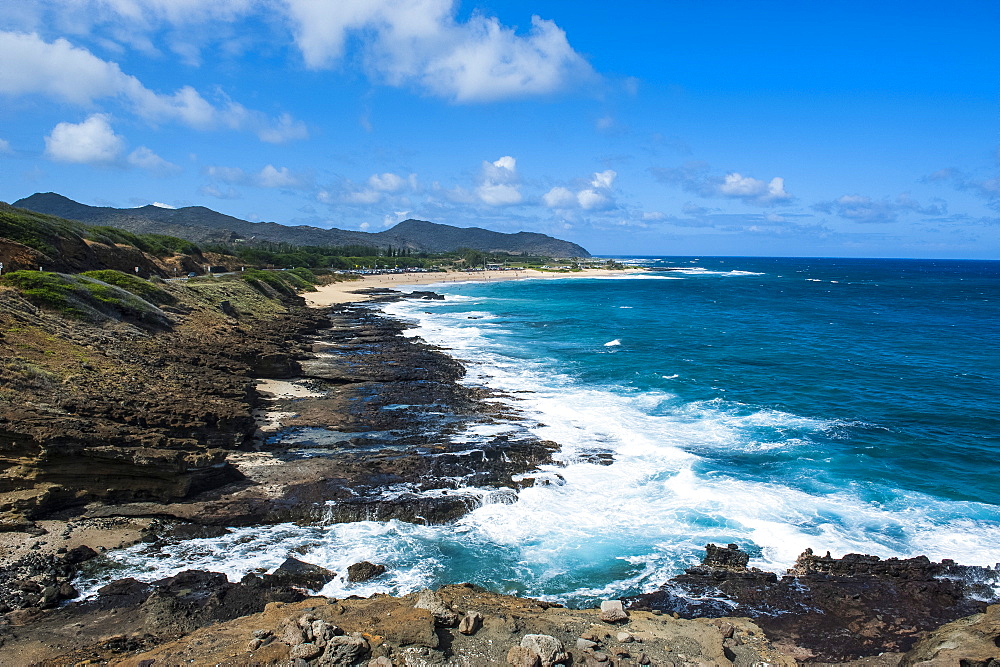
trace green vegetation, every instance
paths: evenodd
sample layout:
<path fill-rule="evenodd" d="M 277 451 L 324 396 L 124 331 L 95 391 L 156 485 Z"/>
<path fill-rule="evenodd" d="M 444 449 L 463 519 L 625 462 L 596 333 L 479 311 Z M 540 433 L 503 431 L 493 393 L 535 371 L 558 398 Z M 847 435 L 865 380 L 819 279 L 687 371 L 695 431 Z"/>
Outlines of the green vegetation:
<path fill-rule="evenodd" d="M 440 253 L 415 252 L 407 248 L 379 248 L 372 246 L 298 246 L 286 243 L 260 242 L 252 244 L 218 244 L 202 246 L 204 251 L 236 256 L 250 265 L 276 268 L 307 267 L 313 269 L 351 270 L 359 268 L 382 269 L 407 268 L 436 269 L 440 267 L 469 268 L 482 267 L 487 264 L 505 264 L 511 267 L 522 268 L 536 267 L 553 261 L 550 257 L 514 255 L 503 252 L 487 252 L 466 248 Z"/>
<path fill-rule="evenodd" d="M 7 238 L 50 255 L 55 254 L 58 250 L 55 244 L 60 237 L 73 236 L 83 238 L 83 224 L 18 208 L 0 202 L 0 237 Z"/>
<path fill-rule="evenodd" d="M 35 305 L 60 310 L 67 309 L 69 294 L 74 291 L 74 282 L 68 280 L 61 274 L 46 272 L 22 271 L 16 271 L 5 274 L 0 280 L 2 283 L 16 288 Z"/>
<path fill-rule="evenodd" d="M 51 256 L 59 254 L 60 239 L 73 237 L 111 245 L 127 245 L 159 257 L 164 257 L 179 253 L 184 254 L 201 254 L 197 244 L 179 238 L 156 234 L 136 234 L 113 227 L 91 226 L 81 223 L 13 207 L 0 201 L 0 237 L 7 238 Z"/>
<path fill-rule="evenodd" d="M 36 306 L 58 312 L 66 316 L 93 321 L 103 321 L 108 319 L 133 321 L 140 324 L 164 327 L 170 326 L 169 319 L 157 307 L 130 291 L 85 275 L 72 275 L 49 272 L 20 270 L 6 274 L 0 279 L 0 283 L 16 289 Z"/>
<path fill-rule="evenodd" d="M 174 303 L 175 299 L 166 292 L 140 277 L 109 269 L 84 272 L 80 274 L 126 290 L 149 302 L 160 304 Z"/>
<path fill-rule="evenodd" d="M 427 268 L 434 263 L 426 253 L 413 254 L 409 249 L 382 249 L 372 246 L 355 245 L 337 246 L 298 246 L 286 243 L 260 242 L 252 244 L 217 244 L 203 246 L 204 251 L 236 256 L 250 265 L 280 268 L 301 267 L 346 270 L 364 266 L 372 267 L 377 264 L 383 267 L 414 267 Z"/>
<path fill-rule="evenodd" d="M 293 294 L 297 291 L 315 291 L 314 285 L 319 283 L 314 273 L 308 269 L 301 267 L 287 271 L 269 271 L 252 269 L 242 272 L 239 277 L 257 290 L 265 294 L 270 290 L 278 294 Z"/>
<path fill-rule="evenodd" d="M 85 238 L 108 245 L 131 245 L 143 251 L 158 257 L 165 257 L 177 254 L 200 254 L 201 250 L 198 245 L 180 238 L 157 234 L 135 234 L 115 227 L 99 226 L 92 226 L 85 229 Z"/>

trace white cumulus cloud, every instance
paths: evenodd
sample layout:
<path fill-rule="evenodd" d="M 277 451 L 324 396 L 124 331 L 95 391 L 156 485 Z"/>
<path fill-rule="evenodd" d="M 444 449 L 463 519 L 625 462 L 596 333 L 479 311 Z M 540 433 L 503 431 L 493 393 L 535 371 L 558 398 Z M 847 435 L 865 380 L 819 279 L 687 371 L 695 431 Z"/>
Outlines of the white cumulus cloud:
<path fill-rule="evenodd" d="M 577 193 L 577 198 L 580 208 L 587 210 L 602 210 L 610 207 L 611 201 L 607 195 L 592 189 L 586 189 Z"/>
<path fill-rule="evenodd" d="M 372 189 L 384 192 L 395 192 L 401 189 L 407 184 L 407 180 L 396 174 L 392 173 L 385 173 L 381 174 L 373 174 L 368 180 L 368 184 Z"/>
<path fill-rule="evenodd" d="M 291 188 L 301 186 L 301 179 L 295 175 L 286 167 L 276 168 L 272 165 L 268 164 L 256 175 L 255 181 L 260 187 L 269 188 Z"/>
<path fill-rule="evenodd" d="M 178 122 L 200 130 L 222 128 L 255 132 L 264 141 L 278 143 L 307 137 L 305 125 L 285 114 L 274 120 L 227 99 L 215 106 L 190 86 L 184 86 L 171 94 L 160 94 L 148 89 L 135 77 L 124 73 L 116 63 L 106 61 L 62 38 L 48 43 L 36 34 L 0 31 L 0 60 L 5 64 L 0 70 L 0 94 L 15 96 L 38 94 L 83 106 L 91 106 L 96 100 L 110 98 L 120 100 L 135 113 L 149 122 Z"/>
<path fill-rule="evenodd" d="M 542 198 L 545 205 L 550 208 L 571 208 L 576 204 L 577 200 L 576 196 L 570 189 L 560 186 L 556 186 L 549 190 Z"/>
<path fill-rule="evenodd" d="M 491 206 L 501 206 L 519 204 L 523 200 L 519 184 L 520 180 L 516 170 L 516 158 L 509 156 L 504 156 L 493 162 L 484 161 L 482 165 L 482 174 L 479 186 L 475 190 L 476 195 L 481 202 Z"/>
<path fill-rule="evenodd" d="M 611 189 L 618 173 L 610 169 L 602 172 L 595 173 L 591 181 L 591 185 L 595 188 L 604 189 Z"/>
<path fill-rule="evenodd" d="M 736 172 L 727 173 L 721 178 L 713 173 L 709 165 L 703 162 L 693 161 L 688 162 L 677 168 L 654 168 L 650 170 L 656 179 L 666 184 L 679 185 L 685 190 L 707 198 L 719 198 L 737 199 L 748 204 L 766 206 L 777 205 L 791 201 L 795 198 L 785 190 L 783 177 L 775 177 L 768 181 L 759 180 Z"/>
<path fill-rule="evenodd" d="M 370 77 L 393 86 L 409 85 L 456 102 L 478 102 L 552 93 L 594 77 L 590 64 L 571 47 L 564 31 L 552 21 L 533 15 L 525 30 L 502 24 L 497 18 L 478 11 L 462 21 L 458 19 L 459 1 L 455 0 L 34 0 L 17 4 L 17 8 L 0 8 L 0 17 L 23 30 L 54 29 L 70 34 L 98 33 L 98 40 L 108 49 L 131 47 L 148 56 L 161 54 L 163 49 L 155 43 L 165 37 L 165 47 L 190 65 L 199 65 L 204 44 L 215 41 L 224 49 L 241 49 L 238 20 L 256 21 L 273 29 L 272 39 L 289 39 L 298 49 L 307 67 L 314 69 L 360 64 Z"/>
<path fill-rule="evenodd" d="M 602 172 L 596 172 L 587 180 L 580 179 L 579 184 L 586 183 L 586 187 L 582 187 L 575 192 L 568 188 L 561 186 L 554 187 L 541 197 L 543 202 L 549 208 L 566 210 L 577 208 L 588 211 L 608 210 L 614 208 L 615 203 L 612 191 L 617 172 L 609 169 Z"/>
<path fill-rule="evenodd" d="M 434 94 L 459 102 L 480 102 L 521 96 L 551 93 L 592 74 L 590 66 L 569 44 L 564 31 L 553 22 L 533 15 L 527 34 L 519 34 L 492 17 L 476 14 L 463 23 L 455 20 L 456 4 L 453 0 L 341 0 L 335 3 L 323 3 L 312 0 L 283 0 L 294 28 L 295 40 L 307 65 L 315 69 L 329 67 L 343 58 L 350 37 L 361 37 L 364 43 L 363 58 L 369 71 L 392 85 L 414 84 Z"/>
<path fill-rule="evenodd" d="M 179 172 L 182 169 L 177 165 L 172 163 L 162 158 L 150 149 L 144 146 L 140 146 L 129 154 L 127 158 L 128 164 L 144 169 L 154 174 L 164 176 Z"/>
<path fill-rule="evenodd" d="M 76 124 L 65 122 L 59 123 L 45 139 L 46 148 L 45 152 L 47 156 L 55 161 L 73 163 L 102 163 L 109 164 L 117 161 L 124 147 L 124 140 L 113 131 L 106 115 L 94 114 L 81 123 Z"/>
<path fill-rule="evenodd" d="M 775 177 L 769 182 L 743 176 L 737 172 L 726 174 L 723 182 L 718 187 L 719 193 L 727 197 L 737 198 L 746 201 L 758 203 L 771 203 L 790 199 L 791 195 L 784 190 L 784 179 L 780 177 Z"/>

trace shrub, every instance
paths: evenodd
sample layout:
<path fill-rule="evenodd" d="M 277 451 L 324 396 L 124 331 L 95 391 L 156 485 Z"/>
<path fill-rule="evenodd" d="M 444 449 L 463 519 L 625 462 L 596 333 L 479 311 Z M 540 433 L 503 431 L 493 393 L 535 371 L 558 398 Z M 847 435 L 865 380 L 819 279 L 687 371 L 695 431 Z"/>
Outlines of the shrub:
<path fill-rule="evenodd" d="M 165 328 L 171 325 L 169 318 L 155 306 L 134 293 L 95 278 L 82 275 L 76 276 L 49 272 L 21 271 L 5 274 L 0 281 L 17 289 L 30 301 L 40 307 L 54 310 L 66 316 L 98 322 L 109 319 L 133 321 L 141 325 Z"/>
<path fill-rule="evenodd" d="M 175 300 L 171 295 L 142 278 L 115 270 L 108 269 L 83 272 L 83 275 L 126 290 L 148 301 L 160 304 L 171 303 Z"/>
<path fill-rule="evenodd" d="M 61 310 L 68 307 L 68 298 L 73 289 L 73 284 L 63 278 L 61 274 L 37 271 L 20 270 L 7 273 L 0 279 L 5 284 L 15 287 L 27 298 L 36 305 Z"/>

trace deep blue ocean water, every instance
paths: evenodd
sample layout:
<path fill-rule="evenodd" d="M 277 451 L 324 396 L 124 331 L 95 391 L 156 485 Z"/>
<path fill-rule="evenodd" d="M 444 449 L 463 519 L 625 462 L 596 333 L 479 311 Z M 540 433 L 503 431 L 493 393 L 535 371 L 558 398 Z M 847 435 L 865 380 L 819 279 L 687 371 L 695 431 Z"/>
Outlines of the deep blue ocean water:
<path fill-rule="evenodd" d="M 578 603 L 652 589 L 700 558 L 705 542 L 737 543 L 751 551 L 752 565 L 781 572 L 805 549 L 953 559 L 966 564 L 993 565 L 1000 555 L 1000 262 L 902 260 L 750 258 L 646 258 L 635 263 L 679 269 L 593 278 L 440 285 L 446 300 L 391 303 L 386 312 L 414 323 L 411 333 L 448 349 L 469 366 L 468 382 L 511 392 L 529 430 L 562 445 L 558 465 L 549 466 L 518 497 L 481 491 L 483 506 L 451 526 L 375 522 L 307 528 L 293 526 L 241 529 L 221 540 L 194 541 L 150 562 L 149 553 L 137 549 L 119 556 L 128 575 L 161 576 L 184 567 L 206 567 L 239 576 L 254 567 L 274 567 L 294 548 L 299 557 L 340 571 L 360 559 L 386 563 L 391 574 L 363 585 L 331 583 L 327 595 L 401 591 L 467 580 L 498 590 Z M 485 425 L 460 436 L 470 443 L 504 428 Z"/>

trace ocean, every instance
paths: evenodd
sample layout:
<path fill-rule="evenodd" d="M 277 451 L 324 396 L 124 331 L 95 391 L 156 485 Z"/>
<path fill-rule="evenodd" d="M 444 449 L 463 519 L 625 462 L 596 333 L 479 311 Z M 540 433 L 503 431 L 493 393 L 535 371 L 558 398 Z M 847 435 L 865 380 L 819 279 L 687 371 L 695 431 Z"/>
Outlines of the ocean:
<path fill-rule="evenodd" d="M 152 579 L 192 567 L 223 571 L 234 580 L 256 568 L 275 567 L 289 554 L 340 572 L 359 559 L 386 564 L 390 572 L 363 585 L 334 580 L 321 592 L 334 596 L 404 593 L 430 586 L 469 581 L 493 590 L 577 605 L 652 590 L 702 557 L 705 543 L 737 543 L 751 554 L 751 565 L 781 573 L 806 548 L 839 556 L 851 552 L 903 557 L 921 555 L 973 565 L 994 565 L 1000 554 L 1000 262 L 940 260 L 668 257 L 628 259 L 629 264 L 676 269 L 606 277 L 436 285 L 444 301 L 403 301 L 383 307 L 388 314 L 414 324 L 408 334 L 445 348 L 469 367 L 465 382 L 504 391 L 536 435 L 561 444 L 556 463 L 531 476 L 535 483 L 514 496 L 478 490 L 483 505 L 453 524 L 429 526 L 390 521 L 304 527 L 291 525 L 236 529 L 222 538 L 191 540 L 152 557 L 146 545 L 111 553 L 114 575 Z M 460 435 L 470 443 L 509 426 L 482 425 Z"/>

